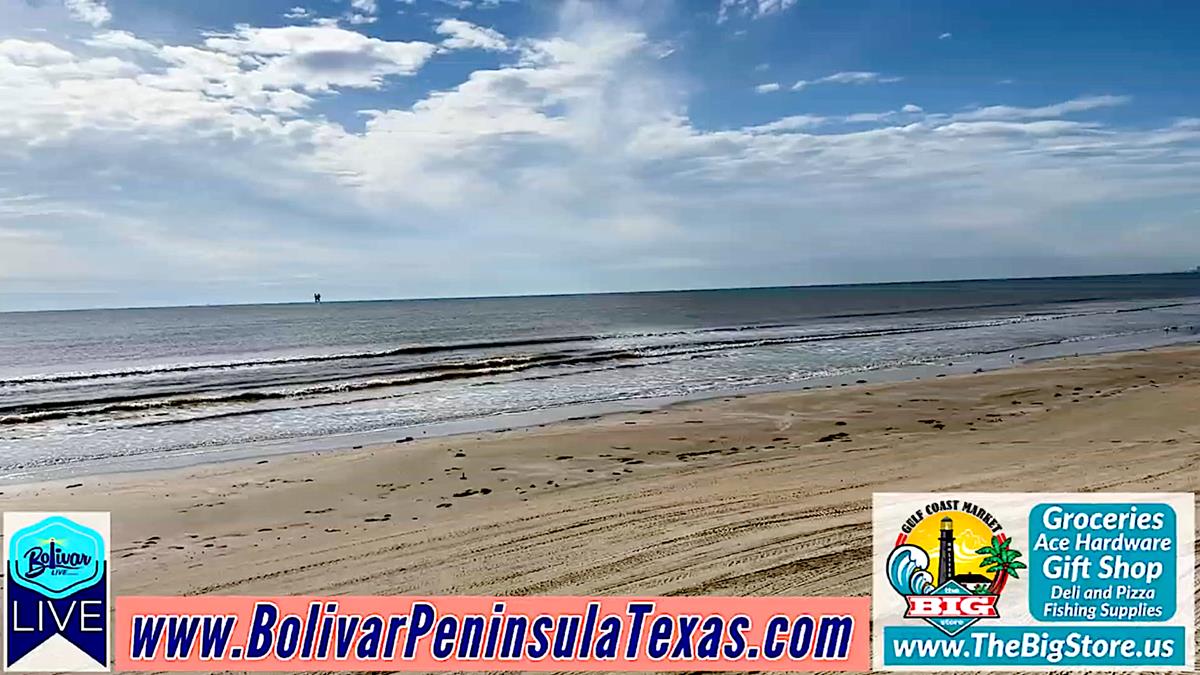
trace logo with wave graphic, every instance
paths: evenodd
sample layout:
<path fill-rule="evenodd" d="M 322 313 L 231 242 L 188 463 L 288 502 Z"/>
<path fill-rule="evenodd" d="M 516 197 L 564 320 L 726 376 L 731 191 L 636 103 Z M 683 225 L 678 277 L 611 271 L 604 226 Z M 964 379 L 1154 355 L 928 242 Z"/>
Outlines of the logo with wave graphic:
<path fill-rule="evenodd" d="M 923 620 L 949 636 L 957 635 L 983 619 L 999 618 L 998 602 L 1008 580 L 1019 577 L 1018 570 L 1027 567 L 1019 559 L 1023 554 L 1012 547 L 1012 540 L 1005 535 L 1000 524 L 986 509 L 973 503 L 952 499 L 930 504 L 906 519 L 886 563 L 886 576 L 890 586 L 907 601 L 905 618 Z"/>

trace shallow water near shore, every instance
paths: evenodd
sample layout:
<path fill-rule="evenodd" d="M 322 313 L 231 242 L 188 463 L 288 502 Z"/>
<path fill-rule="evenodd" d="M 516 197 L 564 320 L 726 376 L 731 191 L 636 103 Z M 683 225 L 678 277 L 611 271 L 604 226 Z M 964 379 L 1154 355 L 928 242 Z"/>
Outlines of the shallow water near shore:
<path fill-rule="evenodd" d="M 869 370 L 871 382 L 988 369 L 1051 356 L 1142 348 L 1195 340 L 1200 322 L 1200 275 L 1150 276 L 965 282 L 578 296 L 0 314 L 0 479 L 12 480 L 170 466 L 300 450 L 342 448 L 369 442 L 520 426 L 730 393 L 852 383 Z"/>

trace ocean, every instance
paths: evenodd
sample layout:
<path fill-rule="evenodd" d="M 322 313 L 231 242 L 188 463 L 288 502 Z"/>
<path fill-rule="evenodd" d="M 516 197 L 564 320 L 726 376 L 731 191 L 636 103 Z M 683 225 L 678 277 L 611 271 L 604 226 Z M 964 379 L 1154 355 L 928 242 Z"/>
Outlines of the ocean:
<path fill-rule="evenodd" d="M 1200 274 L 1182 274 L 882 284 L 526 297 L 346 302 L 0 313 L 0 480 L 154 467 L 244 455 L 262 447 L 296 447 L 300 439 L 317 439 L 369 433 L 403 432 L 463 420 L 500 420 L 533 411 L 552 412 L 620 401 L 690 397 L 749 389 L 798 387 L 838 376 L 930 364 L 1016 361 L 1018 357 L 1136 348 L 1200 339 Z"/>

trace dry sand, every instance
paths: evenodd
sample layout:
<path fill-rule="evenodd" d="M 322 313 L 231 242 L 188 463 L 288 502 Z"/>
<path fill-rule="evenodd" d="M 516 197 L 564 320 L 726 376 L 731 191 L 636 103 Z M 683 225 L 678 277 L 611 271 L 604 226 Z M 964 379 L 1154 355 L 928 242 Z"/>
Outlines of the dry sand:
<path fill-rule="evenodd" d="M 111 510 L 113 523 L 114 594 L 770 594 L 815 595 L 868 594 L 870 587 L 870 502 L 875 491 L 1200 491 L 1200 348 L 1173 349 L 1064 359 L 983 374 L 728 398 L 526 429 L 391 444 L 335 453 L 293 455 L 153 473 L 139 473 L 0 488 L 3 510 Z"/>

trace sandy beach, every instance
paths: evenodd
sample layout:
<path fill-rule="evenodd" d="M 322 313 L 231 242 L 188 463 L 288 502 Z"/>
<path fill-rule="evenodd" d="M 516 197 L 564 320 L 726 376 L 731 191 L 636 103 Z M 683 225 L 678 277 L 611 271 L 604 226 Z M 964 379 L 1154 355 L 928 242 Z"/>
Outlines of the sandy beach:
<path fill-rule="evenodd" d="M 870 502 L 875 491 L 1200 491 L 1200 347 L 1061 359 L 992 372 L 886 384 L 864 382 L 844 387 L 733 397 L 524 429 L 395 443 L 324 454 L 299 454 L 150 473 L 135 473 L 2 488 L 4 510 L 112 510 L 115 594 L 650 594 L 813 595 L 868 594 L 870 586 Z"/>

